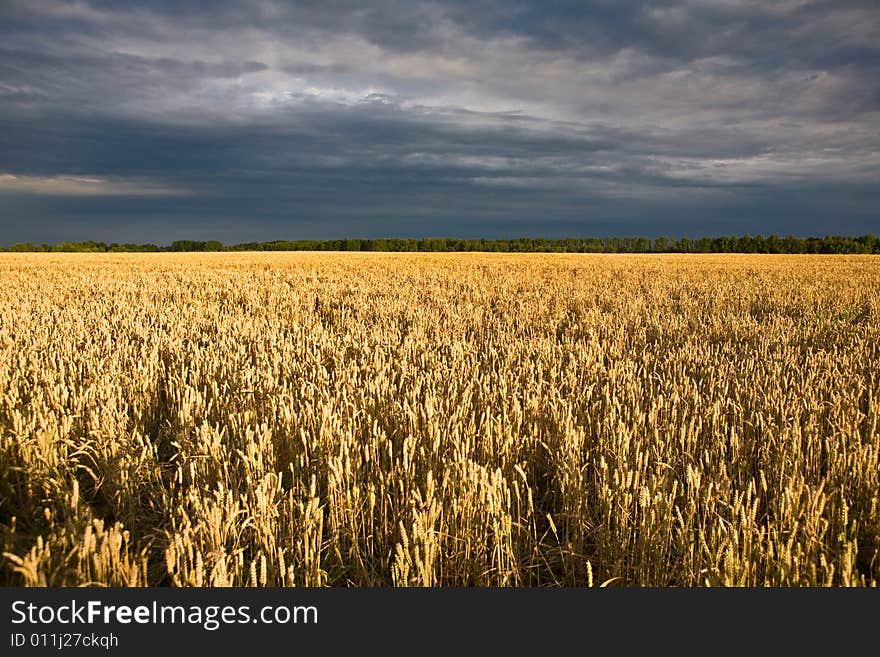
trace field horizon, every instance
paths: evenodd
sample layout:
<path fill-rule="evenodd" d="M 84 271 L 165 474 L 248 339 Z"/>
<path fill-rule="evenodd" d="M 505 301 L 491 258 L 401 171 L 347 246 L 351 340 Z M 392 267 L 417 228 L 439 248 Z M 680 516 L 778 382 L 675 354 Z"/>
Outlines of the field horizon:
<path fill-rule="evenodd" d="M 26 253 L 55 252 L 262 252 L 266 251 L 365 252 L 453 252 L 524 253 L 755 253 L 778 254 L 880 254 L 880 238 L 873 234 L 849 235 L 799 236 L 754 234 L 703 236 L 699 237 L 641 236 L 567 237 L 561 238 L 533 237 L 488 238 L 434 237 L 409 238 L 393 237 L 255 241 L 224 244 L 217 240 L 180 239 L 160 245 L 149 243 L 136 244 L 99 241 L 65 241 L 52 244 L 21 242 L 0 247 L 0 252 Z"/>

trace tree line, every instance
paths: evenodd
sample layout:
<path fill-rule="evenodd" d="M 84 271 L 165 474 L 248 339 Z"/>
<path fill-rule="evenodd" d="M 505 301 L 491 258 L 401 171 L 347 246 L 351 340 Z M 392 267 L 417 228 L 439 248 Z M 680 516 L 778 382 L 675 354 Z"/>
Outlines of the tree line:
<path fill-rule="evenodd" d="M 690 238 L 605 237 L 552 239 L 536 238 L 490 239 L 468 239 L 452 238 L 308 240 L 253 242 L 225 245 L 218 241 L 177 240 L 168 245 L 95 242 L 65 242 L 53 245 L 43 244 L 19 243 L 0 250 L 10 252 L 189 252 L 234 251 L 367 251 L 390 252 L 459 252 L 470 251 L 503 252 L 612 253 L 765 253 L 790 254 L 880 254 L 880 237 L 869 234 L 857 237 L 830 235 L 823 237 L 768 236 L 754 235 Z"/>

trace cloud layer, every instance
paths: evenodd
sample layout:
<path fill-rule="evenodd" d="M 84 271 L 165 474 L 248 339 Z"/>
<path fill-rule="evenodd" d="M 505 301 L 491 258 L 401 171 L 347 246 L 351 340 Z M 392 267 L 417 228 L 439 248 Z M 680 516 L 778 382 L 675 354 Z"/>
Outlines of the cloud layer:
<path fill-rule="evenodd" d="M 9 0 L 0 7 L 0 225 L 5 241 L 97 239 L 164 242 L 183 237 L 235 240 L 450 235 L 474 237 L 645 234 L 705 235 L 748 232 L 810 234 L 880 232 L 880 9 L 874 1 L 740 0 L 545 2 L 326 2 L 152 2 Z"/>

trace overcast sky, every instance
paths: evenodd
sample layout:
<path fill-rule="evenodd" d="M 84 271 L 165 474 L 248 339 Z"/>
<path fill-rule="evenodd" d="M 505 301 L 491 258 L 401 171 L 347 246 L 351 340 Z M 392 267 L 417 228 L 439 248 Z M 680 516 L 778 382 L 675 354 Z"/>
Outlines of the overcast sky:
<path fill-rule="evenodd" d="M 254 240 L 355 237 L 690 236 L 751 233 L 808 235 L 880 233 L 880 4 L 875 0 L 518 1 L 232 2 L 0 0 L 0 242 L 86 240 L 168 243 L 174 239 Z"/>

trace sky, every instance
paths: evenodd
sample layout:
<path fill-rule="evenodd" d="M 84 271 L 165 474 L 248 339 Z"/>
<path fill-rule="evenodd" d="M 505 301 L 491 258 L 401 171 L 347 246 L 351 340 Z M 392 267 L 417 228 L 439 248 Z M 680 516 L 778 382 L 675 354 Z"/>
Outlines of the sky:
<path fill-rule="evenodd" d="M 499 1 L 233 1 L 0 0 L 0 244 L 86 240 L 167 244 L 176 239 L 217 239 L 227 243 L 269 240 L 447 236 L 476 238 L 621 236 L 626 235 L 692 237 L 732 234 L 857 235 L 880 232 L 880 5 L 876 0 Z"/>

